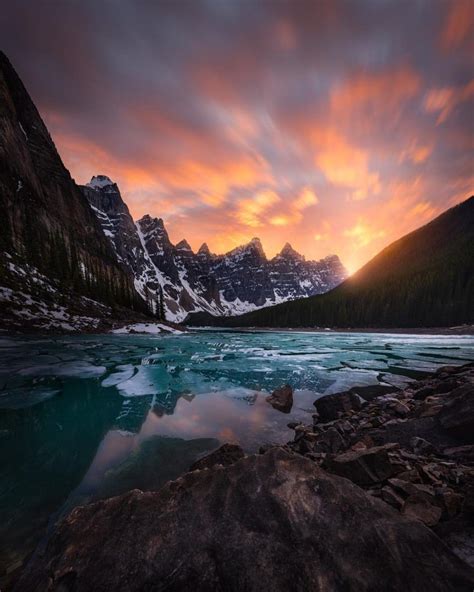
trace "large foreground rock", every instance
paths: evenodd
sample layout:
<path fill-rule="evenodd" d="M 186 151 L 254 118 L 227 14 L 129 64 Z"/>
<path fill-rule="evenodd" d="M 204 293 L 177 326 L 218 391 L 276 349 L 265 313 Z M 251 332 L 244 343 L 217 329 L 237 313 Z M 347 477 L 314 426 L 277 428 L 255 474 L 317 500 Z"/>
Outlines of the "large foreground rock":
<path fill-rule="evenodd" d="M 263 455 L 247 457 L 229 466 L 192 472 L 154 492 L 133 491 L 121 496 L 75 509 L 57 528 L 43 551 L 37 553 L 17 587 L 20 592 L 93 592 L 174 591 L 281 591 L 356 592 L 381 590 L 395 592 L 472 591 L 474 571 L 448 549 L 437 536 L 421 523 L 402 516 L 382 501 L 373 498 L 347 480 L 328 474 L 307 459 L 277 448 Z"/>
<path fill-rule="evenodd" d="M 350 391 L 346 391 L 344 392 L 327 395 L 316 400 L 314 404 L 319 415 L 319 420 L 323 423 L 335 420 L 341 415 L 353 410 L 357 411 L 362 408 L 363 400 L 358 394 Z"/>
<path fill-rule="evenodd" d="M 284 413 L 288 413 L 291 411 L 293 404 L 293 388 L 287 384 L 283 386 L 274 390 L 272 394 L 266 398 L 266 401 L 270 403 L 275 409 Z"/>

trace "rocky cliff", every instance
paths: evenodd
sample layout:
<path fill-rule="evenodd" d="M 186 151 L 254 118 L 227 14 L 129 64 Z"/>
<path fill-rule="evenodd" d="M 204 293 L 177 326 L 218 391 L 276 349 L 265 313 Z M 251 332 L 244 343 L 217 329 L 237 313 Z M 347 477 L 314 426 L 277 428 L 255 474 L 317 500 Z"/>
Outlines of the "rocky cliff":
<path fill-rule="evenodd" d="M 141 308 L 142 304 L 134 291 L 132 278 L 119 264 L 108 240 L 83 194 L 64 166 L 46 127 L 28 93 L 6 56 L 0 52 L 0 208 L 2 215 L 0 234 L 1 260 L 0 264 L 1 298 L 4 310 L 8 310 L 10 321 L 22 323 L 34 322 L 35 313 L 27 303 L 33 299 L 36 303 L 36 316 L 44 321 L 42 327 L 47 328 L 47 319 L 53 322 L 55 318 L 65 322 L 68 314 L 58 308 L 59 303 L 71 311 L 75 306 L 79 313 L 91 312 L 92 303 L 81 301 L 81 297 L 87 297 L 101 303 L 132 308 Z M 51 315 L 42 314 L 42 309 L 47 310 Z"/>

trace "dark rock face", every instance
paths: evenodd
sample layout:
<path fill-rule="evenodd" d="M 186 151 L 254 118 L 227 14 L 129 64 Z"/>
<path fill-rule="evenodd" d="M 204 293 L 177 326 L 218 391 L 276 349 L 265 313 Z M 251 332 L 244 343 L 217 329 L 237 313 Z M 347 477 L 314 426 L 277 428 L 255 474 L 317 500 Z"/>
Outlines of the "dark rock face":
<path fill-rule="evenodd" d="M 239 445 L 226 443 L 216 450 L 193 463 L 190 468 L 191 471 L 211 468 L 217 465 L 227 466 L 239 460 L 245 456 L 243 450 Z"/>
<path fill-rule="evenodd" d="M 274 408 L 284 413 L 288 413 L 291 411 L 293 404 L 293 390 L 291 386 L 287 384 L 282 387 L 278 388 L 268 397 L 266 399 L 272 406 Z"/>
<path fill-rule="evenodd" d="M 5 264 L 0 265 L 0 278 L 3 284 L 17 292 L 25 292 L 52 301 L 54 292 L 71 290 L 78 295 L 88 296 L 102 302 L 111 300 L 112 293 L 116 303 L 128 306 L 138 305 L 139 299 L 133 288 L 132 279 L 118 263 L 113 251 L 85 197 L 64 166 L 45 125 L 21 81 L 5 55 L 0 52 L 0 208 L 2 219 L 0 231 L 0 247 Z M 33 274 L 36 281 L 30 281 Z"/>
<path fill-rule="evenodd" d="M 145 493 L 135 490 L 122 496 L 75 509 L 58 527 L 44 550 L 37 553 L 17 587 L 21 592 L 58 591 L 90 592 L 154 590 L 237 591 L 273 591 L 304 590 L 361 592 L 379 590 L 382 581 L 384 590 L 414 592 L 471 591 L 474 580 L 474 571 L 458 558 L 423 523 L 405 518 L 383 502 L 372 498 L 348 481 L 326 473 L 309 460 L 276 447 L 263 455 L 248 457 L 227 467 L 189 473 L 156 492 Z"/>

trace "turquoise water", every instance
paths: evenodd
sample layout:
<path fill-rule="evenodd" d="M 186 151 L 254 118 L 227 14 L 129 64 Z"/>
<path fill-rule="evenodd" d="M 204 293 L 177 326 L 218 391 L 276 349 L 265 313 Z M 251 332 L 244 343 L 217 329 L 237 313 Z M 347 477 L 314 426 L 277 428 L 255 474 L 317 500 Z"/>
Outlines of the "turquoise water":
<path fill-rule="evenodd" d="M 359 385 L 382 383 L 401 385 L 446 364 L 461 364 L 474 359 L 474 336 L 431 336 L 327 333 L 246 333 L 228 332 L 200 332 L 169 336 L 103 335 L 34 338 L 0 337 L 0 579 L 17 568 L 57 517 L 78 504 L 134 488 L 153 489 L 184 472 L 195 459 L 226 441 L 237 441 L 250 453 L 266 442 L 285 442 L 293 436 L 286 424 L 295 418 L 310 421 L 315 397 Z M 266 394 L 288 381 L 295 389 L 295 404 L 289 416 L 275 411 L 265 400 Z"/>

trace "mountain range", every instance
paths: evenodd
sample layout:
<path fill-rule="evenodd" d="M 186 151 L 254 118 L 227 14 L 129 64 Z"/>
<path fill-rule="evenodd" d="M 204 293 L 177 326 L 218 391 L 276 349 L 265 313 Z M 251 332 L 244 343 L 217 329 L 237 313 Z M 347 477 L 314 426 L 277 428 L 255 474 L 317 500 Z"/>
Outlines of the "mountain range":
<path fill-rule="evenodd" d="M 116 184 L 104 175 L 95 176 L 85 187 L 77 185 L 64 165 L 48 131 L 27 91 L 6 56 L 0 52 L 0 205 L 2 216 L 0 235 L 0 297 L 3 326 L 72 330 L 98 329 L 103 319 L 141 315 L 152 315 L 179 323 L 190 313 L 202 311 L 215 315 L 233 315 L 330 290 L 344 280 L 348 274 L 335 254 L 318 261 L 307 261 L 287 244 L 275 258 L 267 259 L 258 238 L 223 255 L 212 254 L 205 243 L 195 254 L 185 239 L 174 246 L 171 242 L 162 219 L 146 216 L 134 222 Z"/>
<path fill-rule="evenodd" d="M 146 215 L 135 223 L 121 196 L 118 186 L 104 175 L 97 175 L 82 189 L 103 228 L 104 233 L 110 240 L 119 262 L 125 266 L 133 276 L 138 293 L 156 309 L 161 293 L 167 320 L 181 322 L 190 312 L 205 311 L 215 315 L 233 315 L 272 305 L 292 299 L 323 293 L 333 288 L 347 277 L 347 273 L 336 254 L 318 261 L 307 261 L 287 243 L 279 254 L 270 260 L 266 258 L 261 242 L 257 238 L 222 255 L 212 254 L 205 242 L 195 254 L 187 241 L 183 240 L 175 245 L 171 242 L 162 219 Z"/>
<path fill-rule="evenodd" d="M 257 311 L 230 319 L 216 319 L 204 314 L 190 316 L 188 323 L 194 325 L 256 326 L 277 327 L 337 327 L 341 328 L 402 327 L 440 327 L 474 323 L 474 195 L 467 200 L 448 210 L 428 224 L 390 244 L 356 273 L 328 293 L 278 305 L 269 309 Z"/>

